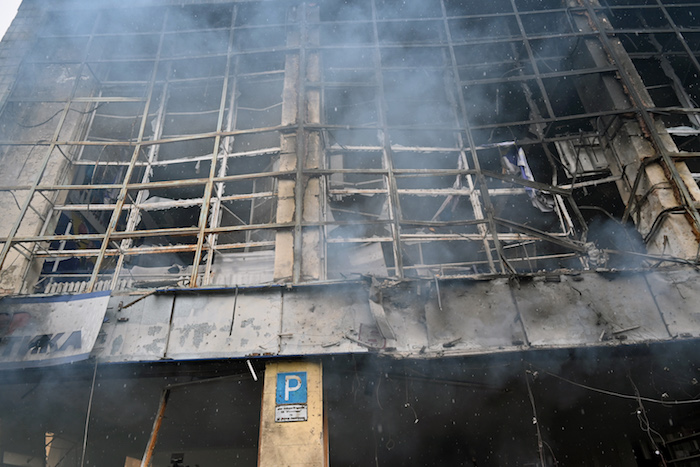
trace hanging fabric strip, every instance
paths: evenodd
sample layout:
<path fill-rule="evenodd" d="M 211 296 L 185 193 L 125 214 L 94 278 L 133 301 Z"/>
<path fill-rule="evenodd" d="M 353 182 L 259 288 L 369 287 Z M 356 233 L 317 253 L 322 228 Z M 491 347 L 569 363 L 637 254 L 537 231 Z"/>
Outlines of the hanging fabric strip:
<path fill-rule="evenodd" d="M 502 156 L 502 162 L 505 172 L 511 175 L 515 175 L 525 180 L 531 181 L 535 181 L 534 177 L 529 166 L 524 150 L 514 144 L 507 153 Z M 527 193 L 533 206 L 537 208 L 542 212 L 552 212 L 554 209 L 554 200 L 551 194 L 546 192 L 529 187 L 524 187 Z"/>

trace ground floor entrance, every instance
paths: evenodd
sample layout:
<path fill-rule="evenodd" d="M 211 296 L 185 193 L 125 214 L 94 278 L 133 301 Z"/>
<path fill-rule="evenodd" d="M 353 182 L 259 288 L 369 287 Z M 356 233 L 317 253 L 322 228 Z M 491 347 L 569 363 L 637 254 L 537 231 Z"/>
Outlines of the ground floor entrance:
<path fill-rule="evenodd" d="M 435 465 L 466 466 L 695 466 L 700 460 L 700 343 L 690 340 L 663 344 L 531 351 L 431 359 L 399 359 L 379 354 L 346 354 L 300 359 L 252 358 L 248 360 L 168 361 L 155 363 L 103 364 L 88 361 L 42 369 L 6 370 L 0 376 L 0 466 L 63 467 L 139 467 L 147 454 L 153 467 L 312 465 L 353 466 Z"/>

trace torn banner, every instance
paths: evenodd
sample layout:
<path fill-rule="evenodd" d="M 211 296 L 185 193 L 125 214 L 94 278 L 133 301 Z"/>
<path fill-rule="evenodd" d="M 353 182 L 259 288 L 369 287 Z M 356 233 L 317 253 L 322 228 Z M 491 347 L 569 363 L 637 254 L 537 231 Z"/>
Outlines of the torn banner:
<path fill-rule="evenodd" d="M 535 181 L 529 166 L 527 160 L 524 150 L 515 145 L 513 145 L 506 154 L 502 156 L 502 160 L 504 171 L 508 174 L 518 176 L 524 180 Z M 537 208 L 542 212 L 552 212 L 554 208 L 554 200 L 551 194 L 546 192 L 529 187 L 524 187 L 527 193 L 533 206 Z"/>

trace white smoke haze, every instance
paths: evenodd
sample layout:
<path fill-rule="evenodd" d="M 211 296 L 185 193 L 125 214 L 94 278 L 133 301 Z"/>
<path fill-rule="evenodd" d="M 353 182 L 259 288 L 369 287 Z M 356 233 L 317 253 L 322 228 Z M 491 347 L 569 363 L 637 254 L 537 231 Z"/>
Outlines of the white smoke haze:
<path fill-rule="evenodd" d="M 22 0 L 5 0 L 0 7 L 0 39 L 4 36 L 11 23 L 15 16 L 18 8 Z"/>
<path fill-rule="evenodd" d="M 548 113 L 540 84 L 534 78 L 497 84 L 474 81 L 533 75 L 522 40 L 504 40 L 520 33 L 513 17 L 487 16 L 473 20 L 461 16 L 510 12 L 510 2 L 445 1 L 450 36 L 460 44 L 450 51 L 441 3 L 433 0 L 374 1 L 380 26 L 375 33 L 371 1 L 327 0 L 295 7 L 293 2 L 252 2 L 188 5 L 164 1 L 68 2 L 76 8 L 66 12 L 54 5 L 14 90 L 14 98 L 64 99 L 76 83 L 79 98 L 96 94 L 147 99 L 151 73 L 156 77 L 145 129 L 145 138 L 281 126 L 283 80 L 250 78 L 284 73 L 286 58 L 298 52 L 292 38 L 299 31 L 299 11 L 319 7 L 319 43 L 306 48 L 321 55 L 323 143 L 328 154 L 343 156 L 342 168 L 383 169 L 386 148 L 395 170 L 464 169 L 458 152 L 466 147 L 468 167 L 474 168 L 465 127 L 471 127 L 480 169 L 502 174 L 502 148 L 488 145 L 513 141 L 525 150 L 537 182 L 547 183 L 565 171 L 549 158 L 555 146 L 539 141 L 545 129 L 529 122 Z M 544 465 L 635 465 L 651 435 L 640 426 L 639 400 L 598 393 L 590 387 L 625 395 L 639 393 L 654 400 L 696 399 L 699 363 L 692 343 L 677 342 L 667 347 L 651 345 L 511 352 L 483 356 L 404 361 L 374 354 L 323 358 L 329 411 L 331 459 L 339 465 L 436 465 L 501 466 Z M 201 366 L 163 362 L 169 377 L 137 374 L 131 364 L 97 373 L 86 465 L 122 467 L 125 455 L 139 459 L 150 432 L 160 392 L 166 384 L 203 378 Z M 215 390 L 192 389 L 174 395 L 159 447 L 159 465 L 168 466 L 169 455 L 184 446 L 203 450 L 224 447 L 234 425 L 238 443 L 226 459 L 244 456 L 236 465 L 255 465 L 260 389 L 248 381 Z M 6 385 L 0 405 L 0 453 L 9 445 L 41 456 L 46 430 L 62 434 L 76 446 L 66 459 L 79 463 L 92 366 L 74 381 L 51 381 L 52 374 Z M 200 178 L 209 174 L 212 151 L 267 150 L 270 154 L 229 159 L 226 172 L 234 176 L 275 169 L 279 131 L 261 134 L 241 135 L 214 149 L 214 138 L 162 144 L 157 155 L 160 160 L 196 157 L 176 169 L 163 166 L 137 170 L 130 181 Z M 391 238 L 376 243 L 385 269 L 394 267 L 388 196 L 384 193 L 328 196 L 332 220 L 349 225 L 332 226 L 330 240 Z M 403 233 L 478 236 L 477 226 L 457 224 L 478 217 L 468 196 L 459 195 L 445 205 L 447 196 L 400 195 Z M 433 277 L 441 264 L 481 262 L 473 267 L 454 270 L 465 275 L 489 273 L 483 242 L 422 240 L 399 245 L 408 277 Z M 50 139 L 61 104 L 22 105 L 12 102 L 5 107 L 0 123 L 3 137 Z M 547 232 L 559 230 L 560 218 L 532 207 L 522 185 L 486 177 L 489 189 L 522 189 L 516 196 L 493 196 L 494 216 Z M 113 137 L 127 141 L 137 137 L 143 104 L 119 102 L 101 105 L 100 113 L 130 120 L 128 125 L 95 118 L 89 135 L 80 135 L 85 116 L 72 112 L 65 137 Z M 204 195 L 200 186 L 151 189 L 142 202 L 182 202 L 182 207 L 149 211 L 154 226 L 189 227 L 199 222 L 199 206 L 185 204 Z M 584 212 L 588 240 L 600 249 L 646 251 L 636 230 L 602 214 Z M 582 267 L 578 257 L 529 263 L 521 256 L 566 253 L 568 248 L 539 241 L 537 248 L 512 240 L 505 253 L 519 273 Z M 581 51 L 574 40 L 540 39 L 532 42 L 539 65 L 553 72 L 571 69 Z M 405 313 L 406 330 L 427 326 L 418 304 L 437 299 L 435 290 L 425 286 L 421 295 L 398 288 L 385 299 L 389 313 Z M 556 116 L 583 112 L 575 84 L 549 79 L 542 82 Z M 670 419 L 695 424 L 697 409 L 657 404 L 647 407 L 651 428 L 667 434 L 676 432 Z M 421 174 L 397 178 L 398 189 L 447 189 L 466 186 L 466 179 L 450 175 Z M 215 109 L 221 99 L 230 37 L 234 57 L 226 100 L 244 108 L 235 122 L 218 125 Z M 124 267 L 186 268 L 193 261 L 190 252 L 131 257 Z M 359 273 L 345 269 L 346 257 L 359 251 L 350 243 L 336 243 L 327 251 L 336 265 L 332 279 L 358 279 Z M 475 305 L 464 284 L 443 285 L 445 295 L 465 292 L 458 300 L 445 298 L 444 313 L 474 314 Z M 387 190 L 385 178 L 360 172 L 343 176 L 339 186 Z M 122 172 L 112 169 L 77 172 L 72 183 L 121 183 Z M 652 265 L 640 256 L 610 255 L 606 268 L 633 269 Z M 85 150 L 84 160 L 129 160 L 129 150 Z M 565 18 L 555 21 L 525 20 L 526 30 L 567 31 Z M 611 198 L 595 202 L 618 218 L 622 208 L 614 187 L 605 187 Z M 591 123 L 555 124 L 549 137 L 590 130 Z M 250 194 L 252 181 L 228 184 L 226 195 Z M 149 247 L 170 244 L 172 237 L 136 239 L 135 245 Z M 350 302 L 366 303 L 365 289 L 358 288 L 346 297 Z M 161 127 L 152 123 L 161 104 L 169 112 Z M 516 238 L 520 231 L 501 224 L 497 232 Z M 245 243 L 245 234 L 231 232 L 226 240 Z M 246 372 L 224 362 L 218 372 Z M 134 229 L 154 228 L 144 215 Z M 184 112 L 199 112 L 207 115 L 188 122 Z M 544 454 L 539 455 L 536 428 L 541 429 Z M 525 9 L 537 9 L 543 4 L 517 1 Z M 516 334 L 503 335 L 506 345 L 515 346 Z M 574 239 L 585 229 L 577 223 L 570 235 Z M 84 56 L 91 65 L 76 76 Z M 192 245 L 195 236 L 177 238 L 178 242 Z M 225 207 L 233 212 L 241 204 L 230 200 Z M 474 38 L 488 38 L 483 44 L 466 43 Z M 106 203 L 106 193 L 92 204 Z M 590 202 L 584 195 L 573 201 Z"/>
<path fill-rule="evenodd" d="M 62 99 L 77 81 L 77 98 L 95 95 L 145 99 L 151 91 L 148 80 L 155 75 L 144 139 L 171 138 L 211 132 L 273 127 L 282 124 L 285 59 L 297 51 L 302 10 L 312 31 L 304 44 L 308 55 L 319 55 L 320 69 L 322 142 L 326 153 L 325 168 L 410 170 L 414 171 L 476 169 L 502 174 L 502 156 L 508 143 L 522 147 L 537 182 L 548 184 L 566 178 L 555 146 L 540 139 L 591 130 L 585 118 L 560 124 L 531 123 L 539 119 L 583 113 L 574 79 L 534 79 L 534 72 L 570 71 L 586 52 L 577 38 L 553 38 L 555 34 L 572 31 L 566 16 L 552 12 L 552 24 L 543 25 L 536 11 L 557 6 L 519 1 L 525 33 L 538 36 L 525 44 L 516 17 L 492 15 L 512 11 L 510 4 L 478 5 L 455 1 L 440 1 L 388 1 L 364 2 L 331 0 L 308 4 L 252 2 L 183 5 L 154 0 L 150 2 L 68 3 L 51 11 L 13 93 L 15 98 L 34 96 Z M 462 225 L 488 214 L 487 200 L 461 195 L 409 194 L 390 201 L 385 193 L 331 195 L 323 208 L 329 220 L 355 225 L 330 227 L 329 238 L 354 240 L 396 237 L 390 222 L 399 222 L 403 234 L 453 237 L 382 244 L 390 274 L 397 275 L 392 250 L 407 258 L 405 275 L 427 275 L 428 267 L 417 273 L 420 263 L 431 266 L 448 265 L 447 274 L 482 274 L 501 270 L 488 265 L 487 250 L 495 256 L 494 240 L 476 241 L 481 232 L 476 225 Z M 564 202 L 553 212 L 542 212 L 530 203 L 522 185 L 485 176 L 488 189 L 520 193 L 490 196 L 493 216 L 577 241 L 586 228 Z M 129 192 L 129 203 L 180 202 L 167 210 L 148 209 L 130 228 L 140 230 L 159 227 L 184 228 L 199 224 L 204 185 Z M 148 173 L 138 167 L 130 181 L 161 181 L 205 177 L 210 171 L 214 137 L 160 144 L 154 151 L 158 162 L 190 157 L 192 162 L 154 166 Z M 389 186 L 382 175 L 331 175 L 330 189 L 429 190 L 480 187 L 480 177 L 426 174 L 396 175 L 396 186 Z M 516 273 L 581 267 L 577 256 L 560 245 L 536 238 L 532 241 L 504 240 L 504 255 Z M 233 157 L 215 172 L 237 175 L 275 169 L 279 132 L 270 131 L 228 137 L 216 151 L 270 150 L 268 156 Z M 85 138 L 133 140 L 139 135 L 143 103 L 112 102 L 101 104 Z M 27 117 L 34 104 L 20 108 L 14 102 L 5 109 L 0 127 L 8 137 L 42 120 Z M 194 255 L 182 253 L 127 258 L 125 266 L 187 267 Z M 120 183 L 123 169 L 101 167 L 77 173 L 72 183 Z M 223 201 L 221 226 L 234 226 L 248 221 L 252 213 L 239 202 Z M 83 160 L 128 162 L 130 152 L 94 146 L 81 151 Z M 155 247 L 178 243 L 194 244 L 195 237 L 156 237 L 132 242 L 134 246 Z M 254 191 L 252 180 L 226 183 L 223 195 L 241 195 Z M 67 139 L 79 134 L 78 124 L 89 120 L 74 113 L 62 136 Z M 251 241 L 247 233 L 233 232 L 220 236 L 228 243 Z M 525 232 L 497 224 L 497 233 L 514 239 Z M 31 131 L 50 134 L 57 117 Z M 217 127 L 218 105 L 222 98 L 227 102 L 222 124 Z M 257 240 L 273 241 L 273 230 L 254 234 Z M 118 222 L 119 231 L 129 226 L 125 214 Z M 268 217 L 255 223 L 268 223 L 276 215 L 272 206 Z M 145 148 L 139 159 L 143 163 L 153 155 Z M 228 77 L 224 76 L 228 52 L 232 52 Z M 57 234 L 67 227 L 67 216 L 57 225 Z M 107 195 L 90 203 L 114 201 Z M 77 112 L 88 112 L 88 105 L 75 107 Z M 551 259 L 529 260 L 530 256 L 547 256 Z M 476 161 L 468 145 L 476 145 Z M 156 119 L 162 106 L 166 118 Z M 83 57 L 89 66 L 79 67 Z"/>

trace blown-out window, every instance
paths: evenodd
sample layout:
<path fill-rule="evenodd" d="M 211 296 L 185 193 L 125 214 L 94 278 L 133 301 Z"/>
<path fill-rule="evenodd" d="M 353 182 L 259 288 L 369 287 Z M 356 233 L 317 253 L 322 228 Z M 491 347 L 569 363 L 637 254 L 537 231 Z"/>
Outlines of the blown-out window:
<path fill-rule="evenodd" d="M 618 195 L 636 185 L 617 143 L 622 127 L 641 113 L 660 120 L 692 170 L 698 143 L 698 84 L 696 4 L 621 2 L 571 4 L 561 1 L 498 0 L 487 4 L 462 0 L 327 2 L 253 1 L 166 7 L 50 9 L 0 116 L 4 161 L 17 172 L 3 175 L 2 200 L 7 207 L 2 266 L 24 282 L 26 292 L 55 293 L 101 289 L 243 285 L 352 279 L 363 275 L 408 278 L 530 273 L 546 270 L 627 265 L 615 253 L 654 238 L 654 227 L 640 240 L 626 222 L 640 214 Z M 644 87 L 627 96 L 620 74 L 622 50 L 636 67 Z M 599 89 L 620 94 L 617 102 Z"/>

